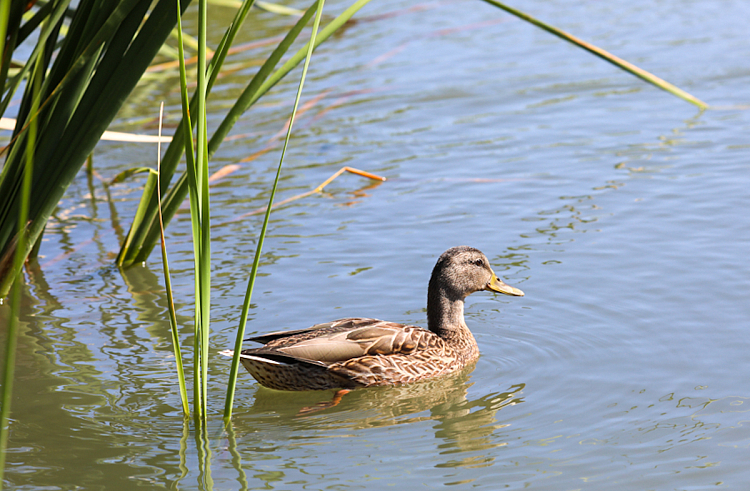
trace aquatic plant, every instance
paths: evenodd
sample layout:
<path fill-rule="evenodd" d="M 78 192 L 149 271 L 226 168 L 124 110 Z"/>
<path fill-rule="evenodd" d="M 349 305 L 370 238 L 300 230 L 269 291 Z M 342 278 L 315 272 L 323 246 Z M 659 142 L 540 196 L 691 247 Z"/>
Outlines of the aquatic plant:
<path fill-rule="evenodd" d="M 7 17 L 0 18 L 6 31 L 6 48 L 3 53 L 0 81 L 3 91 L 0 114 L 4 114 L 11 100 L 38 60 L 41 80 L 38 109 L 34 109 L 31 85 L 27 83 L 18 110 L 15 126 L 0 179 L 0 297 L 5 297 L 20 267 L 12 261 L 16 248 L 20 245 L 18 230 L 24 162 L 24 150 L 29 144 L 34 147 L 35 171 L 30 184 L 32 198 L 25 227 L 28 239 L 21 254 L 25 259 L 39 242 L 49 217 L 90 153 L 175 26 L 176 16 L 175 0 L 81 0 L 76 7 L 70 7 L 70 0 L 46 1 L 25 23 L 23 15 L 29 2 L 23 1 L 2 2 L 7 10 Z M 13 52 L 33 33 L 38 38 L 31 54 L 18 70 L 10 71 Z M 38 130 L 33 141 L 29 131 L 31 121 L 36 121 Z M 190 0 L 180 0 L 179 8 L 184 11 Z"/>
<path fill-rule="evenodd" d="M 686 101 L 698 106 L 702 110 L 707 108 L 708 104 L 668 82 L 600 48 L 582 40 L 575 36 L 539 20 L 525 13 L 510 7 L 496 0 L 482 0 L 487 3 L 503 10 L 570 43 L 587 51 L 592 54 L 641 79 Z"/>

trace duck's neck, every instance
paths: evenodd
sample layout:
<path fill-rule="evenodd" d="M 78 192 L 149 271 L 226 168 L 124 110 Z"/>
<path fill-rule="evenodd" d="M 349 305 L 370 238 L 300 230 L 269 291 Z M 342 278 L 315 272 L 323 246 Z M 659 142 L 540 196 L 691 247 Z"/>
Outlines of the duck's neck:
<path fill-rule="evenodd" d="M 466 362 L 478 357 L 478 348 L 474 337 L 466 325 L 464 318 L 464 298 L 452 297 L 448 292 L 436 289 L 431 286 L 428 296 L 427 308 L 428 328 L 439 336 L 452 348 L 458 353 L 461 353 Z"/>

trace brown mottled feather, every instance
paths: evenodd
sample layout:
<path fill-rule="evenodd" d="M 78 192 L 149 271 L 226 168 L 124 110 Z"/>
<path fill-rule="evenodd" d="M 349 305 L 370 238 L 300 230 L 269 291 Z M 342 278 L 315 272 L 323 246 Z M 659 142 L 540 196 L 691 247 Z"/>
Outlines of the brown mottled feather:
<path fill-rule="evenodd" d="M 266 339 L 271 338 L 262 348 L 243 350 L 241 362 L 263 385 L 290 390 L 310 390 L 309 381 L 297 388 L 284 375 L 283 380 L 271 380 L 273 376 L 267 366 L 267 361 L 276 362 L 273 373 L 294 372 L 299 379 L 315 376 L 315 388 L 331 388 L 406 383 L 423 378 L 431 377 L 459 369 L 455 363 L 457 356 L 436 334 L 416 326 L 405 325 L 375 319 L 357 318 L 348 318 L 314 326 L 308 329 L 291 331 L 285 337 L 282 332 L 257 337 Z M 330 375 L 330 380 L 323 381 L 326 372 Z M 341 380 L 349 380 L 347 385 Z"/>

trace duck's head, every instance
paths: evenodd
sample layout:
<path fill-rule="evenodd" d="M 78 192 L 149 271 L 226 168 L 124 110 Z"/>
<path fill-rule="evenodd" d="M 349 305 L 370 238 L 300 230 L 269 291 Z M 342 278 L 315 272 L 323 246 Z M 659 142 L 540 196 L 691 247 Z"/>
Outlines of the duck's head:
<path fill-rule="evenodd" d="M 452 300 L 462 300 L 472 293 L 483 290 L 492 291 L 514 296 L 524 296 L 523 292 L 519 289 L 506 284 L 498 278 L 492 269 L 486 256 L 480 251 L 474 248 L 466 246 L 458 246 L 447 250 L 439 258 L 433 270 L 429 290 L 435 293 L 441 292 Z"/>

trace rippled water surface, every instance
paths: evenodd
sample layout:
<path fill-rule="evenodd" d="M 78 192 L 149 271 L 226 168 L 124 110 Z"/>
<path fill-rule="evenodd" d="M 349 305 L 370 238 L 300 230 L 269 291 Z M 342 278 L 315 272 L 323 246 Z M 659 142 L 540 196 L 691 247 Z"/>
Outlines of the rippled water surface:
<path fill-rule="evenodd" d="M 298 328 L 345 316 L 365 316 L 425 325 L 426 280 L 438 255 L 450 246 L 468 244 L 484 250 L 498 275 L 527 293 L 522 299 L 478 293 L 467 299 L 467 320 L 483 352 L 477 364 L 459 376 L 410 386 L 353 391 L 336 408 L 299 418 L 298 409 L 331 398 L 330 392 L 284 393 L 260 388 L 246 372 L 240 376 L 232 431 L 223 431 L 220 421 L 229 362 L 217 353 L 232 344 L 261 220 L 256 215 L 214 227 L 209 445 L 203 448 L 182 420 L 158 253 L 143 265 L 121 272 L 111 265 L 140 198 L 142 180 L 104 188 L 103 183 L 126 168 L 156 164 L 153 146 L 101 142 L 94 155 L 95 178 L 80 173 L 47 228 L 40 258 L 27 269 L 6 480 L 8 488 L 21 490 L 171 488 L 194 489 L 379 489 L 408 486 L 496 489 L 743 489 L 749 481 L 750 399 L 747 326 L 750 319 L 749 253 L 750 47 L 750 3 L 737 1 L 532 1 L 516 6 L 654 72 L 713 105 L 704 112 L 480 1 L 410 3 L 396 0 L 369 4 L 346 30 L 322 46 L 313 59 L 303 101 L 314 104 L 299 119 L 283 171 L 279 200 L 313 189 L 345 164 L 388 177 L 380 184 L 345 174 L 320 193 L 291 203 L 273 213 L 247 332 Z M 224 223 L 265 204 L 280 152 L 273 138 L 288 117 L 299 72 L 295 72 L 241 119 L 212 161 L 213 169 L 239 163 L 240 169 L 215 184 L 211 195 L 213 223 Z M 111 129 L 152 134 L 159 100 L 166 100 L 170 126 L 180 117 L 176 76 L 160 74 L 143 80 Z M 166 233 L 184 344 L 191 344 L 193 284 L 189 216 L 182 212 Z M 256 69 L 254 65 L 222 78 L 212 101 L 211 128 L 216 126 Z M 255 11 L 238 43 L 278 36 L 292 19 Z M 216 40 L 233 13 L 226 8 L 211 8 Z M 230 64 L 268 56 L 269 46 L 232 57 Z M 328 2 L 327 13 L 342 12 L 346 2 Z M 0 306 L 0 326 L 7 324 L 8 307 Z"/>

